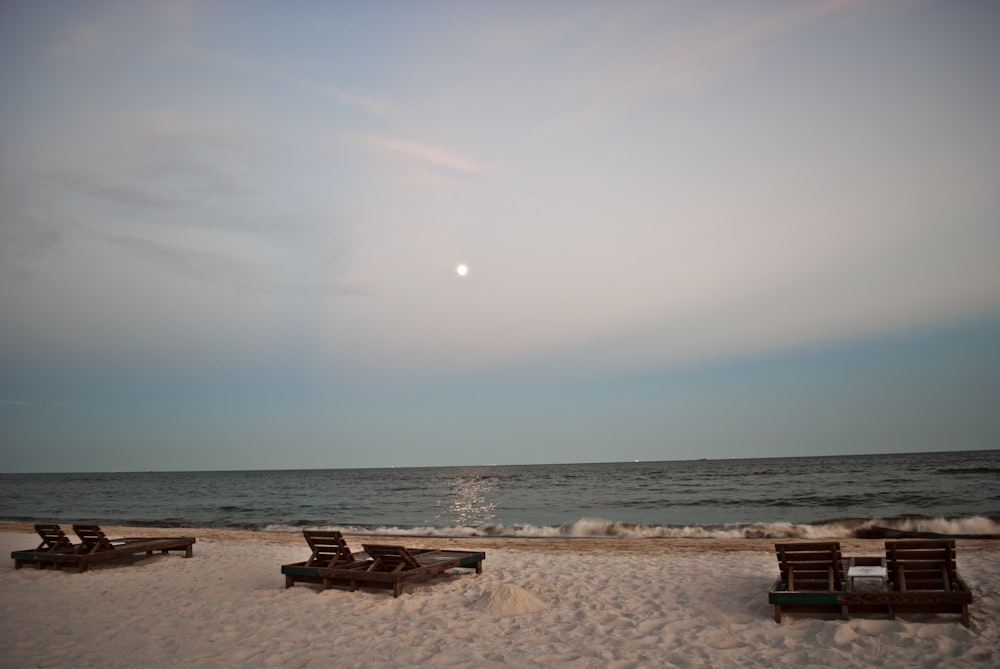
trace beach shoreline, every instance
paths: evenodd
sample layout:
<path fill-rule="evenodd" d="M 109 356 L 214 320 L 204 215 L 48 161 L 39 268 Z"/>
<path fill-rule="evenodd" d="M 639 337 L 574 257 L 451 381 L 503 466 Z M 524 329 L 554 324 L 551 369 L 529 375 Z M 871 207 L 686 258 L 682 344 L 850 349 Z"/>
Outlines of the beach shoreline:
<path fill-rule="evenodd" d="M 766 538 L 687 538 L 669 537 L 657 538 L 589 537 L 559 537 L 447 536 L 380 533 L 366 534 L 344 532 L 349 545 L 359 545 L 364 541 L 374 541 L 439 548 L 459 548 L 466 546 L 475 550 L 501 549 L 515 551 L 538 551 L 658 554 L 732 552 L 773 552 L 775 543 L 804 541 L 808 539 Z M 104 525 L 104 530 L 110 536 L 152 536 L 157 537 L 190 536 L 213 540 L 264 542 L 281 545 L 305 545 L 301 532 L 192 527 L 141 527 L 118 525 Z M 884 539 L 841 538 L 817 538 L 807 540 L 835 540 L 839 542 L 845 555 L 875 555 L 883 552 Z M 1000 539 L 955 538 L 960 553 L 1000 552 Z M 0 520 L 0 532 L 23 533 L 35 538 L 33 524 Z"/>
<path fill-rule="evenodd" d="M 96 563 L 84 574 L 27 567 L 16 571 L 10 558 L 0 572 L 0 607 L 5 623 L 0 634 L 0 667 L 112 666 L 317 667 L 334 662 L 343 667 L 550 667 L 638 669 L 643 667 L 996 666 L 1000 660 L 1000 540 L 958 540 L 959 570 L 974 591 L 971 628 L 964 628 L 956 616 L 856 616 L 846 621 L 830 615 L 791 615 L 778 625 L 766 596 L 778 573 L 771 540 L 443 537 L 378 537 L 379 542 L 434 548 L 464 548 L 486 552 L 483 574 L 453 573 L 407 587 L 399 599 L 379 590 L 324 589 L 307 584 L 285 589 L 280 565 L 304 560 L 310 554 L 301 534 L 227 529 L 122 527 L 104 526 L 108 536 L 196 536 L 193 558 L 168 555 Z M 9 554 L 38 544 L 30 523 L 0 523 L 0 547 Z M 840 540 L 845 554 L 879 555 L 885 544 L 875 540 Z M 369 536 L 347 535 L 348 544 L 359 549 Z"/>

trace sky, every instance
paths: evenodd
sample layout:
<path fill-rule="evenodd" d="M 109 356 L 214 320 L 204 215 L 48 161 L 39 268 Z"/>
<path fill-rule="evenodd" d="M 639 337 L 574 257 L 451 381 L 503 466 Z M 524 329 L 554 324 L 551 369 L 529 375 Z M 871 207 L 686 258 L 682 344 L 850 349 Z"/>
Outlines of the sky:
<path fill-rule="evenodd" d="M 0 0 L 0 472 L 428 466 L 766 457 L 1000 448 L 1000 3 L 968 0 L 559 2 L 86 2 Z"/>

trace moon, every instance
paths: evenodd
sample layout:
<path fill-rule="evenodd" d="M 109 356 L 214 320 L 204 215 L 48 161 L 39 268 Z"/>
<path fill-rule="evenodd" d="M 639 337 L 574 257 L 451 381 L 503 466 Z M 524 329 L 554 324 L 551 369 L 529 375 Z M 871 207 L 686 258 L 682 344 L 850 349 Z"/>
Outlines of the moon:
<path fill-rule="evenodd" d="M 469 271 L 468 266 L 464 264 L 460 264 L 456 266 L 455 270 L 458 276 L 463 277 L 467 275 Z"/>

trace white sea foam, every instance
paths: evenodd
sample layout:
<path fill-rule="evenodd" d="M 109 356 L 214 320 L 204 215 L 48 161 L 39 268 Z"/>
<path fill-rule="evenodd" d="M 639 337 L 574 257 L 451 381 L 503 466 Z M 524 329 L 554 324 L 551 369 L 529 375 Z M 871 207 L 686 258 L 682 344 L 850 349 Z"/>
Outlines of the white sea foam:
<path fill-rule="evenodd" d="M 972 517 L 956 519 L 940 518 L 846 519 L 814 524 L 792 523 L 760 523 L 670 526 L 637 524 L 590 518 L 556 526 L 529 525 L 487 525 L 476 527 L 453 526 L 445 527 L 423 526 L 419 527 L 336 525 L 308 528 L 313 529 L 336 529 L 348 534 L 407 536 L 561 538 L 611 537 L 618 538 L 673 538 L 738 539 L 742 538 L 799 539 L 912 536 L 925 535 L 1000 537 L 1000 522 L 993 518 Z M 300 532 L 302 527 L 270 525 L 265 531 Z"/>

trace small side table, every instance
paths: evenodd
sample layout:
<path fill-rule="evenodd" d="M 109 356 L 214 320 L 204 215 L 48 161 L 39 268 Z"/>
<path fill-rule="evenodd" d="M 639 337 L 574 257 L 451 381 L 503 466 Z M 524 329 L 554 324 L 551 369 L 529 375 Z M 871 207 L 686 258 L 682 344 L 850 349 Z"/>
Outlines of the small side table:
<path fill-rule="evenodd" d="M 856 579 L 878 579 L 880 590 L 886 590 L 888 586 L 888 578 L 887 569 L 884 557 L 853 557 L 848 560 L 847 583 L 847 591 L 854 591 Z"/>

